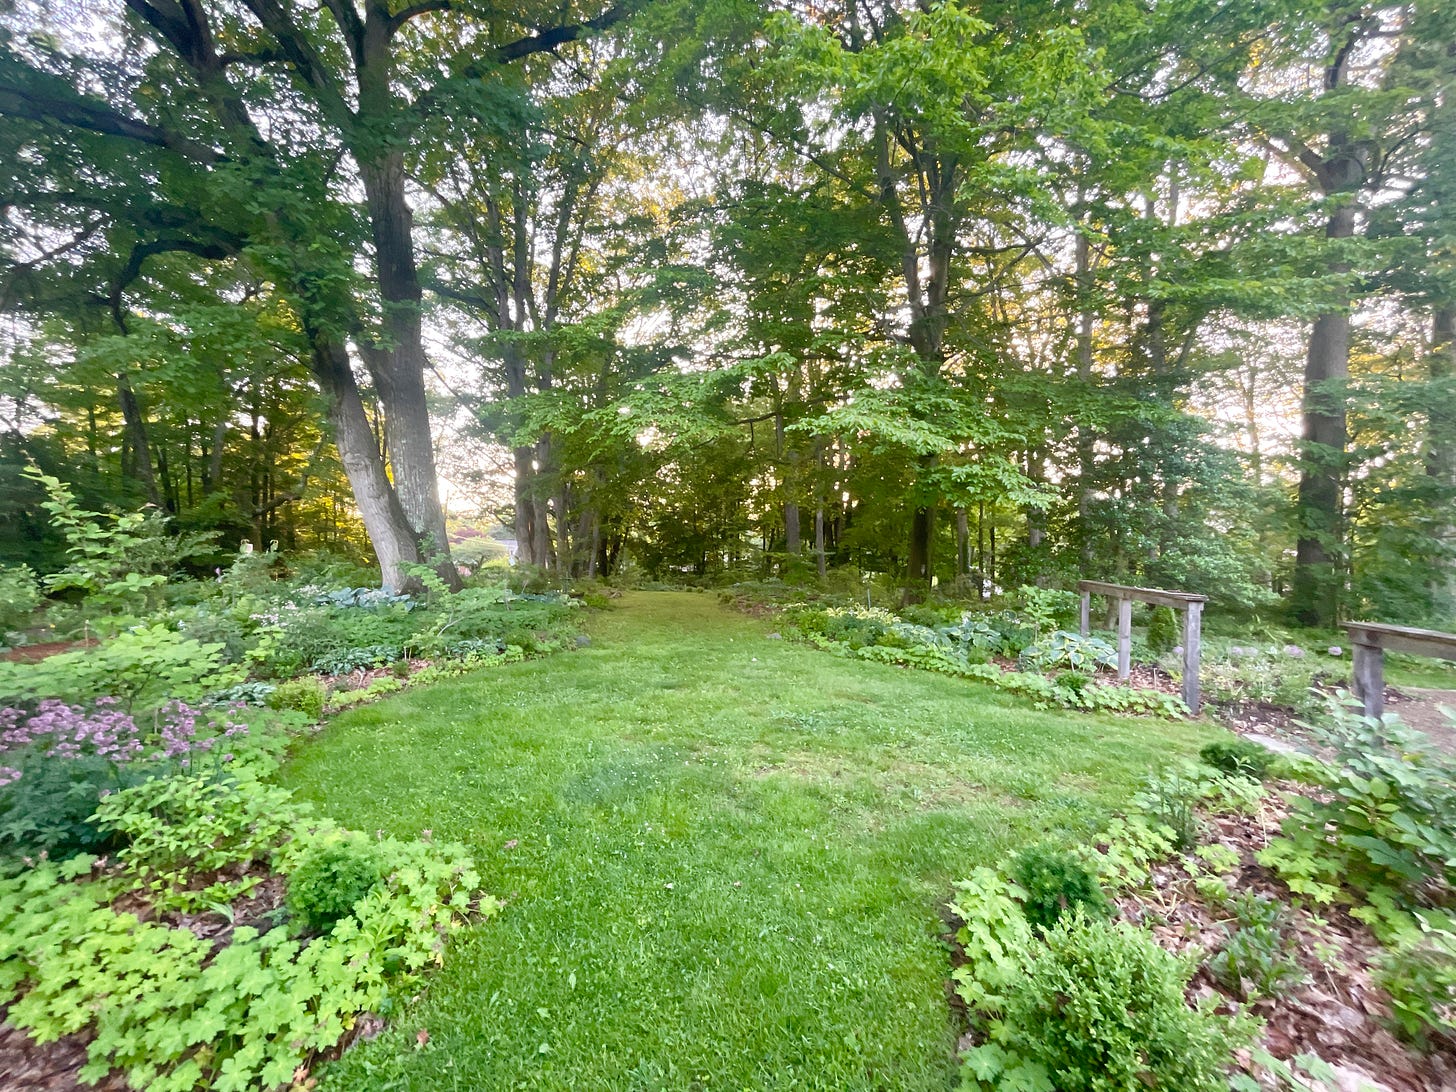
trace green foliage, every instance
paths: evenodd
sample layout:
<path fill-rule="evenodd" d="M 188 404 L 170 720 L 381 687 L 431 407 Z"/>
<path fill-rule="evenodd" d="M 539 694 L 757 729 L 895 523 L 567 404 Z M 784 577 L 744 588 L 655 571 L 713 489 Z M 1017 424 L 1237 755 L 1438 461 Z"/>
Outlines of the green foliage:
<path fill-rule="evenodd" d="M 101 796 L 125 783 L 125 774 L 113 763 L 93 755 L 62 762 L 31 754 L 18 759 L 7 757 L 16 778 L 0 790 L 0 849 L 10 854 L 42 852 L 56 856 L 105 849 L 113 840 L 113 835 L 92 820 Z"/>
<path fill-rule="evenodd" d="M 492 900 L 473 901 L 478 877 L 460 847 L 382 843 L 388 874 L 328 935 L 303 943 L 283 930 L 238 926 L 220 950 L 190 932 L 116 912 L 109 904 L 117 892 L 116 881 L 69 882 L 91 870 L 89 857 L 58 865 L 47 861 L 0 885 L 0 1000 L 10 1002 L 8 1020 L 42 1042 L 94 1028 L 81 1079 L 96 1080 L 115 1067 L 135 1086 L 167 1092 L 209 1089 L 233 1092 L 289 1084 L 297 1067 L 339 1043 L 358 1013 L 384 1010 L 417 973 L 438 960 L 444 937 L 459 928 L 472 908 L 489 915 L 498 907 Z"/>
<path fill-rule="evenodd" d="M 1456 1045 L 1456 967 L 1456 924 L 1448 916 L 1417 914 L 1417 927 L 1401 939 L 1393 949 L 1382 954 L 1378 963 L 1376 982 L 1390 995 L 1394 1028 L 1402 1037 L 1423 1049 L 1430 1049 L 1439 1040 L 1448 1045 Z"/>
<path fill-rule="evenodd" d="M 167 531 L 167 517 L 156 509 L 110 516 L 80 507 L 71 489 L 55 477 L 32 467 L 26 475 L 43 487 L 47 498 L 40 503 L 50 514 L 52 525 L 63 534 L 66 544 L 67 567 L 46 577 L 46 586 L 54 591 L 79 590 L 85 597 L 89 607 L 105 613 L 135 613 L 158 602 L 158 590 L 183 560 L 213 550 L 215 535 L 190 533 L 172 537 Z"/>
<path fill-rule="evenodd" d="M 1245 1000 L 1278 997 L 1291 991 L 1304 981 L 1305 975 L 1297 960 L 1298 948 L 1286 925 L 1284 910 L 1267 897 L 1245 892 L 1233 898 L 1229 904 L 1235 918 L 1226 928 L 1226 939 L 1206 964 L 1215 982 L 1236 997 Z"/>
<path fill-rule="evenodd" d="M 1199 751 L 1200 759 L 1213 768 L 1225 774 L 1241 776 L 1261 780 L 1266 777 L 1276 756 L 1264 746 L 1242 739 L 1216 741 L 1205 746 Z"/>
<path fill-rule="evenodd" d="M 1115 668 L 1117 664 L 1117 650 L 1103 639 L 1090 635 L 1084 636 L 1076 632 L 1056 629 L 1022 651 L 1019 664 L 1025 669 L 1047 671 L 1065 668 L 1080 672 L 1089 672 L 1101 668 Z"/>
<path fill-rule="evenodd" d="M 1152 777 L 1136 798 L 1137 805 L 1150 821 L 1167 832 L 1175 850 L 1184 851 L 1191 849 L 1198 841 L 1199 827 L 1197 808 L 1204 795 L 1204 787 L 1196 780 L 1177 770 L 1170 769 Z"/>
<path fill-rule="evenodd" d="M 296 710 L 307 716 L 310 720 L 317 721 L 322 717 L 328 690 L 323 682 L 314 676 L 305 676 L 279 684 L 266 697 L 268 707 L 277 710 Z"/>
<path fill-rule="evenodd" d="M 1143 811 L 1135 810 L 1126 816 L 1114 817 L 1094 841 L 1094 848 L 1089 851 L 1089 860 L 1095 872 L 1109 885 L 1118 888 L 1130 888 L 1147 881 L 1152 865 L 1175 853 L 1173 831 L 1160 823 L 1156 823 Z"/>
<path fill-rule="evenodd" d="M 352 913 L 354 909 L 382 880 L 382 862 L 375 847 L 360 835 L 340 836 L 330 840 L 320 840 L 301 858 L 288 878 L 286 906 L 300 928 L 312 934 L 331 931 L 339 921 Z"/>
<path fill-rule="evenodd" d="M 1160 656 L 1173 650 L 1180 642 L 1180 637 L 1177 613 L 1170 607 L 1154 607 L 1151 612 L 1151 617 L 1147 628 L 1146 641 L 1149 650 L 1155 655 Z"/>
<path fill-rule="evenodd" d="M 354 690 L 336 691 L 330 694 L 327 706 L 335 712 L 369 702 L 404 689 L 405 683 L 397 678 L 385 677 L 373 680 L 366 686 Z M 422 674 L 413 680 L 418 683 L 429 681 L 429 677 Z"/>
<path fill-rule="evenodd" d="M 1323 659 L 1294 644 L 1264 646 L 1229 644 L 1222 655 L 1205 655 L 1200 674 L 1206 700 L 1218 703 L 1262 703 L 1290 708 L 1304 715 L 1313 715 L 1322 708 L 1323 700 L 1310 693 L 1316 683 L 1341 680 L 1347 673 L 1346 665 L 1337 660 Z M 1165 666 L 1181 673 L 1181 664 L 1165 661 Z"/>
<path fill-rule="evenodd" d="M 1207 1011 L 1189 1009 L 1184 994 L 1194 966 L 1162 950 L 1148 934 L 1121 923 L 1111 925 L 1068 915 L 1046 932 L 1043 945 L 1032 948 L 1022 976 L 1008 989 L 1000 1019 L 989 1027 L 989 1042 L 965 1053 L 965 1071 L 974 1089 L 1038 1088 L 1058 1092 L 1143 1092 L 1148 1088 L 1175 1088 L 1183 1092 L 1225 1092 L 1233 1051 L 1250 1040 L 1248 1027 Z M 1040 1084 L 1029 1080 L 1032 1073 L 1040 1075 Z"/>
<path fill-rule="evenodd" d="M 1022 902 L 1026 892 L 991 869 L 978 866 L 967 880 L 957 883 L 949 909 L 962 923 L 955 934 L 965 960 L 951 973 L 957 992 L 976 1013 L 998 1015 L 1004 1006 L 1006 994 L 1019 982 L 1034 939 Z"/>
<path fill-rule="evenodd" d="M 817 647 L 856 658 L 902 665 L 983 682 L 1030 699 L 1039 709 L 1054 706 L 1175 718 L 1188 715 L 1186 706 L 1179 697 L 1167 693 L 1091 682 L 1086 671 L 1115 653 L 1099 639 L 1068 633 L 1053 633 L 1031 659 L 1050 667 L 1060 665 L 1063 669 L 1055 681 L 1033 671 L 1006 671 L 985 661 L 990 652 L 1004 649 L 1009 643 L 1030 638 L 1033 631 L 1011 615 L 984 616 L 964 615 L 959 623 L 933 628 L 907 623 L 883 608 L 847 607 L 798 607 L 786 612 L 796 632 Z"/>
<path fill-rule="evenodd" d="M 328 654 L 315 660 L 311 666 L 311 670 L 327 675 L 334 676 L 369 670 L 399 660 L 403 653 L 399 646 L 383 645 L 372 645 L 365 647 L 352 647 Z"/>
<path fill-rule="evenodd" d="M 1067 852 L 1035 848 L 1020 853 L 1012 863 L 1012 874 L 1017 884 L 1025 893 L 1022 902 L 1024 912 L 1032 925 L 1043 931 L 1054 925 L 1065 916 L 1080 915 L 1090 920 L 1110 916 L 1112 909 L 1101 887 L 1093 876 L 1076 857 Z"/>
<path fill-rule="evenodd" d="M 84 701 L 107 696 L 119 698 L 130 709 L 150 709 L 170 697 L 197 702 L 212 692 L 242 682 L 242 670 L 223 664 L 221 644 L 204 645 L 177 632 L 156 625 L 136 628 L 101 643 L 98 647 L 54 655 L 33 663 L 0 661 L 0 703 L 13 704 L 53 697 Z"/>
<path fill-rule="evenodd" d="M 1456 763 L 1433 747 L 1426 737 L 1388 718 L 1381 724 L 1332 705 L 1330 722 L 1319 733 L 1333 753 L 1328 765 L 1312 774 L 1329 799 L 1295 794 L 1283 836 L 1260 855 L 1261 862 L 1278 870 L 1292 889 L 1322 901 L 1330 897 L 1335 886 L 1346 885 L 1364 893 L 1389 887 L 1416 902 L 1445 899 L 1456 885 Z"/>
<path fill-rule="evenodd" d="M 0 643 L 7 642 L 9 634 L 22 629 L 31 621 L 31 617 L 42 601 L 38 580 L 33 570 L 27 565 L 0 564 Z"/>
<path fill-rule="evenodd" d="M 1015 598 L 1025 619 L 1032 625 L 1039 638 L 1045 633 L 1063 628 L 1074 623 L 1080 610 L 1080 596 L 1076 592 L 1025 585 L 1016 589 Z"/>
<path fill-rule="evenodd" d="M 95 809 L 98 825 L 124 844 L 116 856 L 137 886 L 146 888 L 156 905 L 181 908 L 204 906 L 220 897 L 217 890 L 197 891 L 188 886 L 193 876 L 220 871 L 228 866 L 268 859 L 309 816 L 308 806 L 293 802 L 289 791 L 250 780 L 224 779 L 202 774 L 153 778 L 105 797 Z"/>

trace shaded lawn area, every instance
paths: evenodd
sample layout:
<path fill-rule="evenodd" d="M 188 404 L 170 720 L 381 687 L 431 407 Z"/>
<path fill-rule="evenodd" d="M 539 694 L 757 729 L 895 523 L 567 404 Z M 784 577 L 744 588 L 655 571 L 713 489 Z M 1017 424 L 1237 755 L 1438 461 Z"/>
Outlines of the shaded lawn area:
<path fill-rule="evenodd" d="M 509 901 L 499 919 L 460 935 L 418 999 L 401 999 L 390 1030 L 323 1070 L 324 1089 L 946 1089 L 954 1085 L 954 1032 L 942 986 L 950 968 L 938 913 L 953 880 L 1050 832 L 1085 830 L 1121 804 L 1151 767 L 1193 753 L 1215 730 L 1197 725 L 1041 711 L 967 681 L 840 658 L 766 636 L 772 625 L 729 612 L 706 594 L 632 593 L 591 623 L 591 648 L 430 686 L 338 717 L 289 764 L 287 783 L 329 815 L 360 829 L 464 841 L 478 854 L 487 889 Z"/>

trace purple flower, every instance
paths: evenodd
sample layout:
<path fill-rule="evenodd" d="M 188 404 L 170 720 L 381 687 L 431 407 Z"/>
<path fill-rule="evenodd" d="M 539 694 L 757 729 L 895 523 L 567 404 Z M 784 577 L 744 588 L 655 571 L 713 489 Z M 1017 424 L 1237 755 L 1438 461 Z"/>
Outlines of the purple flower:
<path fill-rule="evenodd" d="M 15 707 L 0 708 L 0 754 L 26 755 L 64 762 L 96 757 L 119 767 L 136 762 L 171 762 L 188 767 L 194 755 L 211 753 L 219 739 L 246 734 L 246 727 L 211 715 L 175 700 L 155 711 L 149 721 L 140 724 L 113 698 L 101 698 L 88 709 L 51 698 L 38 703 L 32 711 Z M 16 766 L 0 766 L 0 788 L 12 783 L 21 776 Z"/>

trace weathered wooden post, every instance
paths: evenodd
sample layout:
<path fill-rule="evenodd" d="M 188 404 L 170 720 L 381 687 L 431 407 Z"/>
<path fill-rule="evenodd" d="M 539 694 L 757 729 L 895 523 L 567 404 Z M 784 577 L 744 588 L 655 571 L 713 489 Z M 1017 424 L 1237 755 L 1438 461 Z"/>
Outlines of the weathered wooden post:
<path fill-rule="evenodd" d="M 1406 652 L 1456 662 L 1456 634 L 1393 625 L 1347 621 L 1344 625 L 1353 649 L 1352 683 L 1355 695 L 1361 699 L 1365 716 L 1380 720 L 1384 709 L 1384 684 L 1383 663 L 1385 650 Z"/>
<path fill-rule="evenodd" d="M 1182 643 L 1183 647 L 1183 681 L 1182 694 L 1184 702 L 1195 715 L 1199 711 L 1201 703 L 1201 691 L 1199 678 L 1201 651 L 1201 618 L 1202 602 L 1190 601 L 1185 606 L 1184 610 Z"/>
<path fill-rule="evenodd" d="M 1113 584 L 1097 581 L 1083 580 L 1077 585 L 1081 596 L 1080 630 L 1084 636 L 1090 634 L 1090 598 L 1092 594 L 1105 595 L 1117 605 L 1117 667 L 1119 680 L 1130 678 L 1131 614 L 1133 600 L 1183 611 L 1183 698 L 1192 713 L 1197 714 L 1201 704 L 1201 691 L 1199 680 L 1201 645 L 1201 611 L 1208 597 L 1188 593 Z"/>
<path fill-rule="evenodd" d="M 1117 671 L 1119 681 L 1126 681 L 1130 676 L 1132 598 L 1122 597 L 1117 600 Z"/>
<path fill-rule="evenodd" d="M 1376 719 L 1383 717 L 1384 704 L 1383 649 L 1377 644 L 1366 644 L 1352 633 L 1353 660 L 1352 675 L 1352 686 L 1355 696 L 1362 700 L 1364 716 Z"/>

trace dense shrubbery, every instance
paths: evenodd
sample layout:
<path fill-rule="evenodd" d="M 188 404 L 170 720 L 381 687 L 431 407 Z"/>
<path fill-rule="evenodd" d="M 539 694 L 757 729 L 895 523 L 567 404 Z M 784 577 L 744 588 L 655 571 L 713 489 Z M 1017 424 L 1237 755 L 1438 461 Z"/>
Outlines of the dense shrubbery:
<path fill-rule="evenodd" d="M 450 596 L 432 572 L 418 597 L 310 583 L 318 572 L 278 581 L 273 555 L 244 555 L 214 581 L 167 581 L 188 542 L 169 535 L 156 515 L 110 517 L 82 511 L 60 484 L 45 479 L 54 518 L 69 539 L 68 568 L 46 581 L 75 600 L 43 608 L 29 570 L 0 570 L 0 626 L 57 639 L 102 635 L 103 640 L 31 662 L 0 662 L 0 878 L 0 1002 L 10 1023 L 43 1042 L 78 1031 L 88 1036 L 87 1080 L 121 1068 L 132 1086 L 160 1090 L 264 1088 L 290 1084 L 312 1055 L 335 1046 L 361 1012 L 388 1013 L 403 984 L 437 959 L 445 937 L 474 911 L 494 912 L 493 900 L 477 901 L 478 879 L 462 848 L 369 839 L 319 820 L 271 780 L 292 730 L 335 710 L 423 681 L 570 645 L 575 603 L 562 594 L 483 586 Z M 311 671 L 342 675 L 389 665 L 395 675 L 360 679 L 355 690 L 334 689 Z M 196 929 L 208 920 L 224 923 L 223 932 Z"/>
<path fill-rule="evenodd" d="M 786 628 L 819 647 L 863 659 L 923 669 L 988 683 L 1002 690 L 1029 698 L 1040 708 L 1052 706 L 1176 717 L 1188 713 L 1180 697 L 1156 690 L 1144 690 L 1094 681 L 1092 671 L 1115 664 L 1115 651 L 1101 639 L 1055 630 L 1038 641 L 1035 626 L 1008 611 L 980 614 L 965 612 L 948 622 L 932 608 L 922 608 L 913 616 L 924 622 L 940 621 L 935 627 L 908 621 L 882 608 L 800 605 L 785 610 Z M 1023 665 L 1037 670 L 1008 671 L 988 662 L 992 655 L 1019 656 Z M 1058 670 L 1056 677 L 1042 675 L 1040 670 Z"/>
<path fill-rule="evenodd" d="M 1381 724 L 1334 705 L 1320 736 L 1333 756 L 1310 773 L 1326 797 L 1293 796 L 1293 810 L 1284 827 L 1286 838 L 1270 846 L 1261 860 L 1280 871 L 1293 891 L 1322 902 L 1331 901 L 1342 886 L 1365 892 L 1388 893 L 1399 901 L 1417 905 L 1446 904 L 1456 897 L 1456 761 L 1436 750 L 1426 737 L 1388 718 Z"/>
<path fill-rule="evenodd" d="M 44 699 L 31 710 L 0 707 L 0 851 L 65 853 L 105 846 L 109 836 L 92 818 L 103 795 L 152 776 L 218 768 L 233 761 L 247 726 L 173 700 L 145 716 L 132 716 L 113 699 L 102 699 L 88 707 Z"/>
<path fill-rule="evenodd" d="M 982 867 L 960 886 L 950 909 L 963 921 L 956 937 L 966 960 L 954 973 L 955 987 L 971 1013 L 981 1040 L 964 1054 L 964 1088 L 1026 1092 L 1138 1092 L 1146 1088 L 1175 1088 L 1189 1092 L 1223 1092 L 1234 1050 L 1248 1041 L 1252 1028 L 1186 1005 L 1184 989 L 1196 966 L 1162 951 L 1149 934 L 1126 925 L 1091 920 L 1081 913 L 1064 914 L 1040 933 L 1034 933 L 1029 918 L 1044 908 L 1027 890 Z"/>
<path fill-rule="evenodd" d="M 290 1084 L 312 1055 L 335 1046 L 361 1012 L 389 1012 L 393 999 L 411 978 L 436 961 L 444 938 L 474 912 L 493 913 L 496 903 L 476 898 L 477 876 L 460 847 L 386 842 L 377 845 L 378 876 L 324 937 L 297 937 L 288 925 L 237 925 L 222 948 L 182 927 L 117 912 L 110 904 L 134 882 L 128 874 L 99 870 L 91 857 L 41 862 L 11 880 L 0 880 L 0 1000 L 9 1003 L 8 1021 L 41 1041 L 94 1028 L 82 1077 L 96 1080 L 115 1067 L 135 1086 L 161 1092 L 266 1088 Z M 312 834 L 294 825 L 291 853 L 304 855 L 333 833 Z"/>

